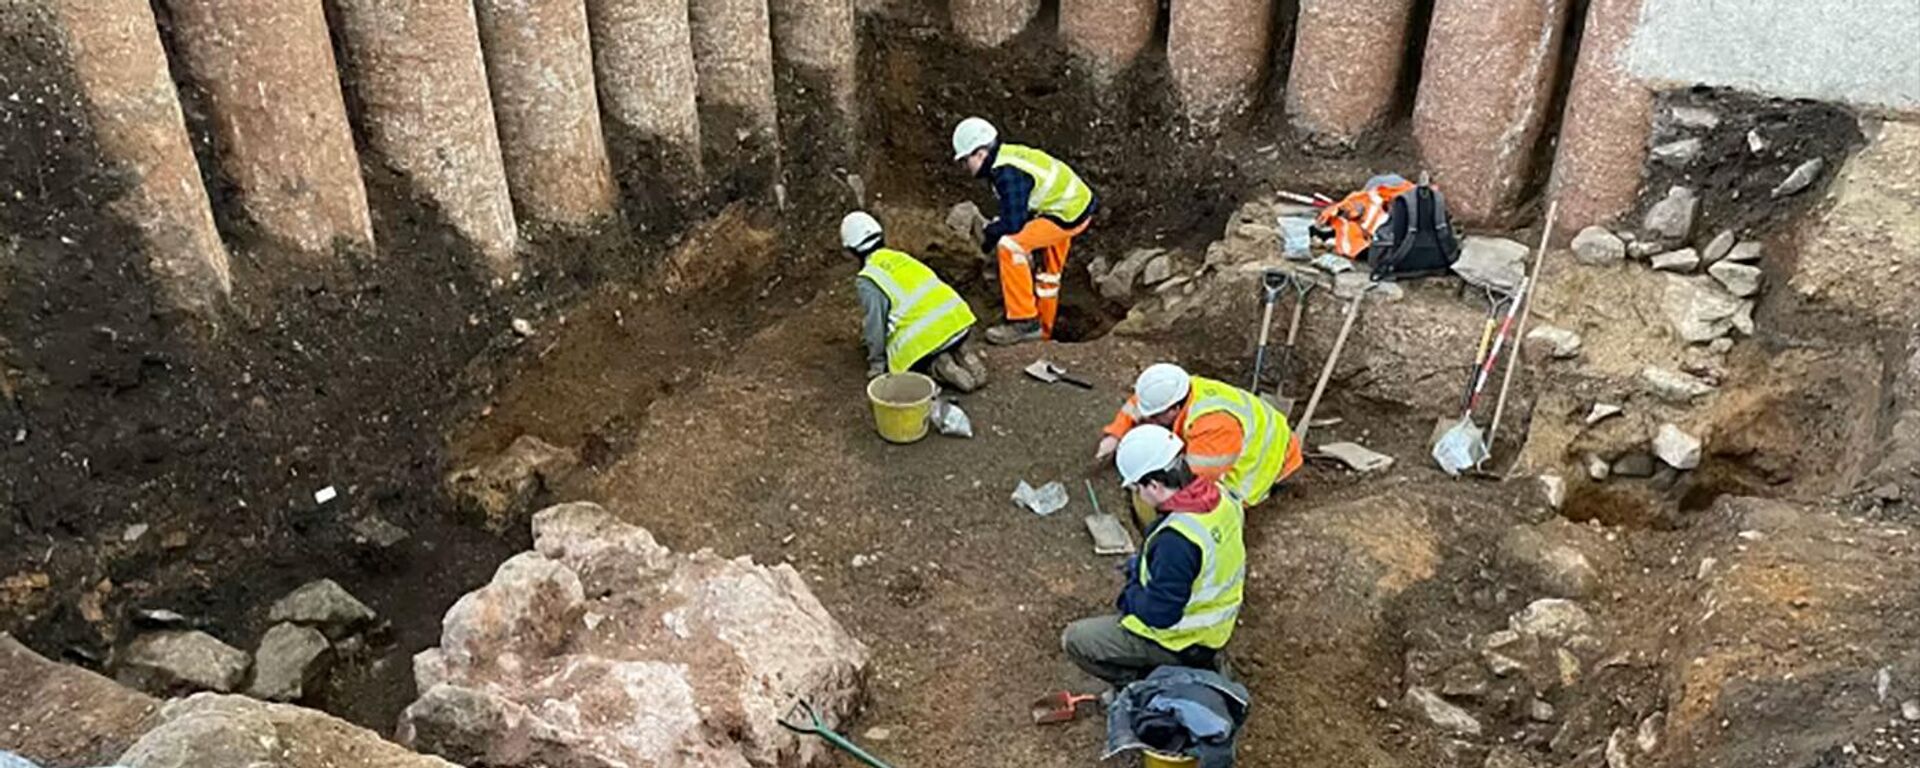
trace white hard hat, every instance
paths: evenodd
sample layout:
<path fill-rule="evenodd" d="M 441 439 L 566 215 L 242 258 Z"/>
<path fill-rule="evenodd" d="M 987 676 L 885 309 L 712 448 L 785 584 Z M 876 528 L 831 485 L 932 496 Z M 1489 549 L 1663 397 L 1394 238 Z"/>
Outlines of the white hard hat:
<path fill-rule="evenodd" d="M 881 224 L 872 216 L 864 211 L 856 211 L 846 215 L 840 224 L 839 232 L 843 247 L 857 251 L 864 251 L 882 236 Z"/>
<path fill-rule="evenodd" d="M 992 145 L 998 138 L 997 129 L 986 120 L 978 117 L 970 117 L 961 121 L 955 128 L 952 141 L 955 154 L 954 159 L 959 160 L 979 149 Z"/>
<path fill-rule="evenodd" d="M 1147 367 L 1136 380 L 1134 391 L 1140 416 L 1154 416 L 1184 401 L 1188 396 L 1191 381 L 1188 373 L 1179 366 L 1167 363 L 1159 363 Z"/>
<path fill-rule="evenodd" d="M 1184 448 L 1183 442 L 1168 429 L 1154 425 L 1143 425 L 1129 430 L 1119 443 L 1115 457 L 1116 466 L 1124 484 L 1130 487 L 1138 484 L 1145 475 L 1171 467 L 1179 458 Z"/>

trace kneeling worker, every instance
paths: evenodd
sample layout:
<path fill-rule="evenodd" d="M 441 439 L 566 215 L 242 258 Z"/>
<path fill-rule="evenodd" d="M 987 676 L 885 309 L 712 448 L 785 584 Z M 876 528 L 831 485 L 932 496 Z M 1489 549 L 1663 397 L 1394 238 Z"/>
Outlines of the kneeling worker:
<path fill-rule="evenodd" d="M 965 300 L 925 265 L 904 252 L 885 247 L 883 232 L 876 218 L 860 210 L 844 217 L 840 227 L 841 242 L 847 251 L 864 262 L 854 282 L 864 314 L 863 339 L 867 349 L 869 377 L 912 370 L 929 374 L 959 392 L 972 392 L 988 383 L 984 360 L 965 346 L 976 319 Z"/>
<path fill-rule="evenodd" d="M 1197 476 L 1182 459 L 1183 442 L 1164 427 L 1144 426 L 1130 431 L 1118 445 L 1116 460 L 1122 479 L 1163 515 L 1146 536 L 1141 555 L 1127 561 L 1127 584 L 1115 603 L 1120 613 L 1085 619 L 1069 624 L 1062 636 L 1063 650 L 1079 668 L 1119 688 L 1147 676 L 1160 665 L 1218 669 L 1218 656 L 1233 634 L 1241 604 L 1246 560 L 1242 534 L 1244 514 L 1241 504 L 1214 482 Z"/>
<path fill-rule="evenodd" d="M 981 246 L 984 253 L 995 253 L 1007 323 L 987 330 L 987 341 L 1000 346 L 1053 337 L 1062 277 L 1074 238 L 1085 232 L 1098 208 L 1098 197 L 1071 167 L 1039 149 L 1001 142 L 996 128 L 982 118 L 970 117 L 957 124 L 952 139 L 955 161 L 963 162 L 969 174 L 990 180 L 996 195 L 999 215 L 985 226 Z"/>
<path fill-rule="evenodd" d="M 1283 413 L 1251 393 L 1216 380 L 1191 376 L 1177 365 L 1162 363 L 1150 366 L 1138 376 L 1133 394 L 1106 428 L 1096 451 L 1096 461 L 1112 456 L 1124 437 L 1141 424 L 1165 427 L 1185 441 L 1187 466 L 1199 477 L 1218 481 L 1248 507 L 1262 503 L 1269 495 L 1274 484 L 1290 476 L 1302 465 L 1302 450 Z"/>

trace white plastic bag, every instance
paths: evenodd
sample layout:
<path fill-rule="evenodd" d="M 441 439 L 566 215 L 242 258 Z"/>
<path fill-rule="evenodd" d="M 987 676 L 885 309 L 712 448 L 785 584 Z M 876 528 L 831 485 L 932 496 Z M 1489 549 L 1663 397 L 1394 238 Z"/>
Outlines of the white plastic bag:
<path fill-rule="evenodd" d="M 957 404 L 944 400 L 936 399 L 929 413 L 929 421 L 940 434 L 954 437 L 971 438 L 973 433 L 969 417 Z"/>

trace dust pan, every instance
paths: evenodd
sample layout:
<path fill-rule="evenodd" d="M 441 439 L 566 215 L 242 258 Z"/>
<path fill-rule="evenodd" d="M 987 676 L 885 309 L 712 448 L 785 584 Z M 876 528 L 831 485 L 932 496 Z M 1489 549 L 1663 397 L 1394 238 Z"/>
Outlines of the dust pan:
<path fill-rule="evenodd" d="M 1470 415 L 1461 419 L 1446 430 L 1434 444 L 1431 455 L 1436 462 L 1448 475 L 1457 477 L 1464 472 L 1479 467 L 1488 457 L 1488 450 L 1485 444 L 1483 432 L 1473 421 Z"/>

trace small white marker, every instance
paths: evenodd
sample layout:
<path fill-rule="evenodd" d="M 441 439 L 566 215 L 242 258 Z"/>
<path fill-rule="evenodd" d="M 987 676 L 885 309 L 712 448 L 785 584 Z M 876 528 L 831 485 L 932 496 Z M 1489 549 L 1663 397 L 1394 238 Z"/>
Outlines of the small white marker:
<path fill-rule="evenodd" d="M 315 492 L 314 497 L 316 504 L 324 504 L 332 500 L 337 497 L 337 492 L 334 486 L 327 486 Z"/>

